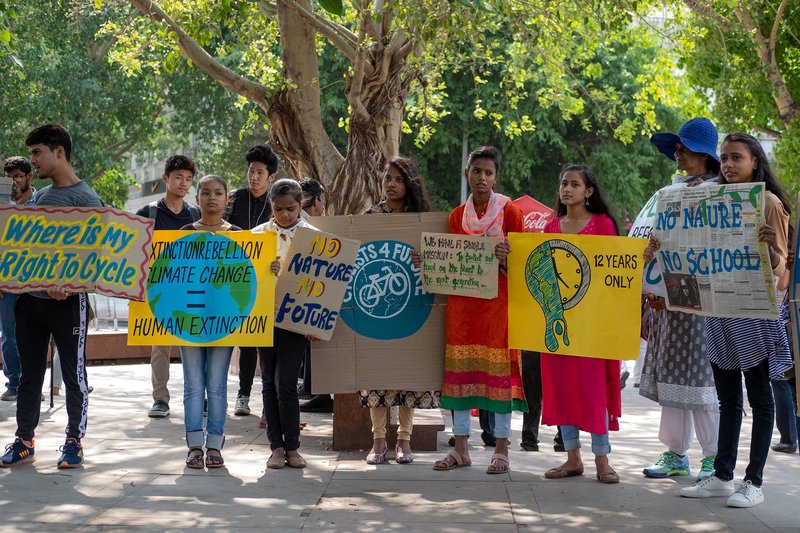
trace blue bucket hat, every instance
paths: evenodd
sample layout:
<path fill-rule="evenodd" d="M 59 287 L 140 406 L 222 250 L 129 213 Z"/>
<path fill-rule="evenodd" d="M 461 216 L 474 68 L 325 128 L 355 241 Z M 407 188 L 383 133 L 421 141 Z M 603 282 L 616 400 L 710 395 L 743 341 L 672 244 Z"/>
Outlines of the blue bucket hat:
<path fill-rule="evenodd" d="M 677 143 L 681 143 L 689 150 L 696 153 L 707 154 L 720 163 L 717 153 L 718 133 L 713 123 L 708 118 L 693 118 L 685 123 L 680 129 L 677 135 L 670 133 L 658 133 L 651 136 L 650 141 L 659 151 L 670 159 L 675 161 L 674 155 Z"/>

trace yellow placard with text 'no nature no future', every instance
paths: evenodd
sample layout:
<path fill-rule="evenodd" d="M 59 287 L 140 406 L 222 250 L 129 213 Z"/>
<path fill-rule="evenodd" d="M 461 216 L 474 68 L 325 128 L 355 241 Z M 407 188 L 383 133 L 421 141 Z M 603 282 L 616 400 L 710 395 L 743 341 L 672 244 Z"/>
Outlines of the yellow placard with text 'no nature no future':
<path fill-rule="evenodd" d="M 513 233 L 508 236 L 512 251 L 508 257 L 509 329 L 509 347 L 549 353 L 620 360 L 637 358 L 639 351 L 643 251 L 647 244 L 646 240 L 624 237 L 586 235 Z"/>
<path fill-rule="evenodd" d="M 248 231 L 211 233 L 203 231 L 155 231 L 150 250 L 150 268 L 147 280 L 147 298 L 145 302 L 131 302 L 129 312 L 128 345 L 185 346 L 273 346 L 275 277 L 268 267 L 276 256 L 277 238 L 274 232 L 252 233 Z"/>

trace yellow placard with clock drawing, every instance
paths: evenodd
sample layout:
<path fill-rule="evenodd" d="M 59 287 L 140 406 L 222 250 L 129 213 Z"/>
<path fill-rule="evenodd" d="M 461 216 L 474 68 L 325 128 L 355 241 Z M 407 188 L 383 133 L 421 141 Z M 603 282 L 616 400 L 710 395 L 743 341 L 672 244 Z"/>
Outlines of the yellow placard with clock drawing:
<path fill-rule="evenodd" d="M 508 277 L 509 347 L 549 353 L 609 359 L 636 359 L 639 352 L 643 258 L 646 239 L 589 235 L 513 233 L 508 236 L 511 250 L 508 260 Z"/>

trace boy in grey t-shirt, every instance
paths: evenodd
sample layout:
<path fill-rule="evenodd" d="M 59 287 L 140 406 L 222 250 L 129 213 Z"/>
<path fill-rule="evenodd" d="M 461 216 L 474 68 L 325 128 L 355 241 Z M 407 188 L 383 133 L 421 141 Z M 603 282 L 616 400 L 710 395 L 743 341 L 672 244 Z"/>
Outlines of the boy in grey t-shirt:
<path fill-rule="evenodd" d="M 88 389 L 85 367 L 85 350 L 88 325 L 88 299 L 86 293 L 70 293 L 60 288 L 51 288 L 45 293 L 25 293 L 20 295 L 15 306 L 17 341 L 22 372 L 17 397 L 17 438 L 0 460 L 0 467 L 8 467 L 34 461 L 34 433 L 39 421 L 40 409 L 40 395 L 46 368 L 49 339 L 52 334 L 60 355 L 60 361 L 66 392 L 66 408 L 68 416 L 67 437 L 57 464 L 58 468 L 72 468 L 82 466 L 83 454 L 81 442 L 86 430 L 88 403 Z M 26 139 L 31 161 L 41 179 L 52 179 L 52 184 L 37 192 L 36 206 L 99 207 L 104 204 L 91 187 L 77 177 L 70 163 L 72 142 L 68 132 L 61 125 L 49 124 L 34 129 Z"/>

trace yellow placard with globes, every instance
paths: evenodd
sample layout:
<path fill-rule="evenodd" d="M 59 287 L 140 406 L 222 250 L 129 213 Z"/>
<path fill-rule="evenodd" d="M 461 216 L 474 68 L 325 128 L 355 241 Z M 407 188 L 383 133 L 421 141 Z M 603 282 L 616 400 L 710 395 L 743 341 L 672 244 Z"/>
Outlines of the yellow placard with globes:
<path fill-rule="evenodd" d="M 514 233 L 508 235 L 511 251 L 508 260 L 508 277 L 509 347 L 549 353 L 619 360 L 632 360 L 638 358 L 641 309 L 643 253 L 648 241 L 637 238 L 590 235 Z"/>

